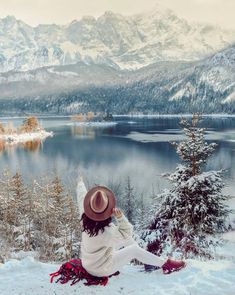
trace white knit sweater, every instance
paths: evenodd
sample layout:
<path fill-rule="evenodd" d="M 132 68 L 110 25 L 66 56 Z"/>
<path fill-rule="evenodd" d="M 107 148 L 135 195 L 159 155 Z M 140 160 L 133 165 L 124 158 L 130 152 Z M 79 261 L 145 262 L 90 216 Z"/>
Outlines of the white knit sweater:
<path fill-rule="evenodd" d="M 113 267 L 112 260 L 112 256 L 115 250 L 120 244 L 123 240 L 131 238 L 133 233 L 133 227 L 124 215 L 117 219 L 117 226 L 112 222 L 104 228 L 104 232 L 99 231 L 97 236 L 90 237 L 86 232 L 82 232 L 81 253 L 82 264 L 85 269 L 91 274 L 95 276 L 102 276 L 111 275 Z M 77 192 L 78 203 L 80 208 L 80 214 L 84 213 L 83 212 L 83 206 L 81 206 L 81 201 L 83 205 L 83 201 L 86 193 L 86 189 L 83 182 L 79 182 Z"/>
<path fill-rule="evenodd" d="M 124 216 L 118 219 L 117 218 L 118 222 L 117 226 L 113 223 L 105 227 L 104 232 L 99 232 L 97 236 L 90 237 L 86 232 L 82 232 L 81 254 L 82 264 L 85 269 L 91 274 L 97 276 L 102 276 L 111 275 L 113 267 L 112 260 L 112 256 L 115 250 L 116 246 L 121 240 L 125 239 L 129 239 L 132 235 L 132 226 Z"/>

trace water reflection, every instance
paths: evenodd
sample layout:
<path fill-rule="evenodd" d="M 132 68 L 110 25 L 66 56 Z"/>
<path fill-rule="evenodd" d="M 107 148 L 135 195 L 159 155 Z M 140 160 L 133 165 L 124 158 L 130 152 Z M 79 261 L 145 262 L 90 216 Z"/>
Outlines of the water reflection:
<path fill-rule="evenodd" d="M 0 140 L 0 152 L 4 151 L 5 149 L 5 141 L 4 140 Z"/>
<path fill-rule="evenodd" d="M 73 123 L 71 126 L 71 135 L 75 138 L 81 138 L 79 139 L 85 138 L 94 139 L 94 138 L 103 134 L 111 135 L 113 132 L 114 126 L 104 125 L 106 124 L 100 125 L 93 125 L 79 124 Z"/>
<path fill-rule="evenodd" d="M 82 126 L 74 124 L 71 127 L 71 133 L 74 138 L 87 138 L 94 139 L 96 135 L 95 130 L 94 128 L 90 127 Z"/>
<path fill-rule="evenodd" d="M 40 150 L 42 144 L 42 140 L 38 139 L 33 141 L 28 141 L 24 143 L 23 144 L 24 149 L 27 150 L 32 151 L 30 152 L 35 152 Z"/>
<path fill-rule="evenodd" d="M 10 144 L 3 140 L 0 140 L 0 153 L 3 152 L 8 152 L 13 150 L 19 148 L 26 150 L 26 151 L 35 152 L 39 151 L 42 146 L 42 140 L 38 139 L 36 139 L 36 140 L 24 142 L 25 143 L 11 144 Z"/>

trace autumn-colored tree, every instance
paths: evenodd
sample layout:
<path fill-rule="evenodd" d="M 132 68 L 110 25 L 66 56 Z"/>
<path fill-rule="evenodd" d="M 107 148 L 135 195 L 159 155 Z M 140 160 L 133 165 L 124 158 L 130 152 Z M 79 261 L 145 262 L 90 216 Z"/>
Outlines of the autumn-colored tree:
<path fill-rule="evenodd" d="M 5 132 L 5 128 L 3 124 L 4 123 L 0 123 L 0 134 L 4 134 Z"/>
<path fill-rule="evenodd" d="M 31 116 L 31 117 L 26 118 L 23 123 L 23 124 L 20 129 L 22 130 L 20 131 L 27 132 L 32 132 L 37 131 L 40 127 L 40 125 L 37 118 L 35 116 Z"/>
<path fill-rule="evenodd" d="M 6 144 L 5 140 L 0 140 L 0 152 L 3 151 L 4 151 Z"/>
<path fill-rule="evenodd" d="M 83 122 L 86 121 L 86 116 L 84 114 L 80 113 L 81 114 L 74 115 L 72 118 L 73 121 Z"/>
<path fill-rule="evenodd" d="M 39 139 L 31 141 L 28 141 L 23 144 L 24 148 L 33 152 L 39 150 L 42 143 L 43 142 Z"/>
<path fill-rule="evenodd" d="M 87 115 L 87 119 L 88 121 L 92 121 L 94 118 L 94 112 L 88 112 Z"/>

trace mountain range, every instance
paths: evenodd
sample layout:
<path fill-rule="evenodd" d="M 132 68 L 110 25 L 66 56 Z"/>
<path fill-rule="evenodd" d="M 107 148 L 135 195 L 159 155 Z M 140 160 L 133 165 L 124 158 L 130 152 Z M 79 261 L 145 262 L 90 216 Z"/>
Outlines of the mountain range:
<path fill-rule="evenodd" d="M 104 65 L 119 69 L 138 69 L 157 62 L 166 61 L 195 61 L 204 58 L 221 49 L 227 47 L 235 42 L 235 31 L 208 24 L 196 23 L 189 22 L 177 16 L 173 11 L 159 6 L 149 12 L 130 16 L 125 16 L 108 11 L 98 18 L 87 16 L 66 25 L 58 25 L 54 24 L 48 25 L 43 24 L 33 27 L 11 16 L 0 19 L 0 72 L 15 71 L 27 71 L 42 67 L 57 65 L 65 65 L 81 63 L 88 65 Z"/>
<path fill-rule="evenodd" d="M 109 111 L 116 114 L 137 113 L 183 113 L 188 112 L 221 113 L 235 113 L 235 44 L 234 44 L 199 61 L 160 61 L 145 67 L 135 70 L 120 70 L 109 65 L 92 63 L 88 64 L 81 62 L 69 65 L 45 67 L 25 72 L 12 71 L 0 74 L 0 102 L 2 114 L 15 112 L 20 114 L 35 113 L 55 113 L 68 114 L 91 111 Z"/>

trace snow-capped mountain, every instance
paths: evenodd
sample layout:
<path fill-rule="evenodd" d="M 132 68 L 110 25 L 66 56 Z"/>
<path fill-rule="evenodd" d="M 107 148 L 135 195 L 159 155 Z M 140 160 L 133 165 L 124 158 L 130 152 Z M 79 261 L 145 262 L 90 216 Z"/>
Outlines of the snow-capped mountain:
<path fill-rule="evenodd" d="M 108 65 L 116 68 L 135 69 L 160 61 L 183 60 L 197 60 L 222 48 L 227 46 L 235 41 L 235 32 L 231 30 L 225 30 L 218 27 L 206 24 L 190 23 L 179 17 L 172 11 L 158 6 L 153 11 L 131 16 L 125 16 L 111 12 L 107 12 L 97 18 L 86 16 L 79 20 L 75 20 L 66 25 L 39 25 L 35 27 L 30 26 L 12 16 L 10 16 L 0 19 L 0 71 L 3 72 L 11 70 L 29 70 L 44 66 L 73 64 L 79 62 L 102 64 Z"/>
<path fill-rule="evenodd" d="M 26 72 L 9 72 L 0 74 L 0 98 L 1 112 L 37 112 L 60 113 L 73 113 L 91 111 L 104 111 L 108 109 L 114 113 L 147 112 L 171 113 L 201 111 L 206 113 L 221 112 L 235 113 L 235 44 L 200 61 L 192 62 L 158 62 L 149 66 L 134 71 L 118 70 L 109 66 L 92 64 L 88 65 L 82 62 L 72 65 L 46 67 Z"/>

